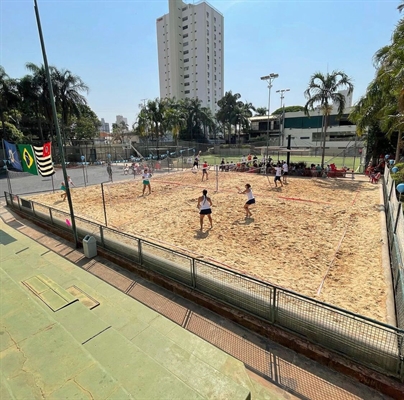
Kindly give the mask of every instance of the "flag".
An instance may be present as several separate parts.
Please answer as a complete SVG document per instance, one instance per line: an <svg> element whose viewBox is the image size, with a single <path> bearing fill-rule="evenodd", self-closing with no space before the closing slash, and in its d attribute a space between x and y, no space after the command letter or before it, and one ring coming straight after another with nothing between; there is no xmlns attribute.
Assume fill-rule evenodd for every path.
<svg viewBox="0 0 404 400"><path fill-rule="evenodd" d="M51 142L47 142L40 146L33 146L38 171L41 176L46 177L53 175L55 172L53 166L52 158L51 153Z"/></svg>
<svg viewBox="0 0 404 400"><path fill-rule="evenodd" d="M38 175L38 174L34 153L31 145L18 145L18 149L20 153L22 168L23 166L23 171L26 172L30 173L34 175Z"/></svg>
<svg viewBox="0 0 404 400"><path fill-rule="evenodd" d="M23 171L23 170L20 159L18 154L16 145L10 143L5 140L4 139L4 144L6 155L7 158L13 168L19 171Z"/></svg>

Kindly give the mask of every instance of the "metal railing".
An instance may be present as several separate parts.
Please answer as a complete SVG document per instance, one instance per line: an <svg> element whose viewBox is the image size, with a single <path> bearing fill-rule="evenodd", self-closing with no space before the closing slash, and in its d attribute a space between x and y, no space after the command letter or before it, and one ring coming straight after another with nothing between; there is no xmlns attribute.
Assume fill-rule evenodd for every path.
<svg viewBox="0 0 404 400"><path fill-rule="evenodd" d="M399 329L340 308L324 303L265 282L260 281L211 262L176 251L155 243L106 227L76 216L76 226L79 239L89 234L96 239L97 245L131 261L145 269L153 271L261 319L266 322L285 329L368 367L404 381L404 330ZM8 206L41 221L69 232L71 228L65 221L69 218L69 214L6 192L5 196Z"/></svg>
<svg viewBox="0 0 404 400"><path fill-rule="evenodd" d="M404 329L404 216L401 202L397 198L395 181L391 177L389 168L385 167L383 190L386 215L387 229L389 245L390 259L392 274L396 308L397 324L399 328Z"/></svg>

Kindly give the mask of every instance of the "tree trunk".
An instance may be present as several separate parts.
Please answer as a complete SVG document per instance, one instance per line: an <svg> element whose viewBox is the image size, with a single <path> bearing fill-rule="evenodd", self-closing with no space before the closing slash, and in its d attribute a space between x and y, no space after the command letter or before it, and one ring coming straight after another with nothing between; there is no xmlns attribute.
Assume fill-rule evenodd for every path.
<svg viewBox="0 0 404 400"><path fill-rule="evenodd" d="M323 136L322 150L321 167L324 168L325 150L326 141L326 137L328 121L328 116L326 113L324 116Z"/></svg>
<svg viewBox="0 0 404 400"><path fill-rule="evenodd" d="M400 130L399 129L398 136L396 149L395 162L396 163L398 163L400 159L400 153L402 137L402 131Z"/></svg>

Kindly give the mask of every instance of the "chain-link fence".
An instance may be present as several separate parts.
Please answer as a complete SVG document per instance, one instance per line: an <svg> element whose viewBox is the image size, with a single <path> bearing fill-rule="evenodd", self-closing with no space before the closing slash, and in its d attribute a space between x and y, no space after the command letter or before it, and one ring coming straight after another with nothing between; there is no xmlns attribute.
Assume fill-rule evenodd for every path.
<svg viewBox="0 0 404 400"><path fill-rule="evenodd" d="M76 217L77 236L81 239L90 234L96 239L97 245L131 261L146 269L155 272L257 317L266 322L288 330L328 349L343 355L359 363L404 381L404 330L399 329L362 316L241 274L219 265L170 249L158 244ZM67 222L70 217L69 213L57 210L6 192L5 196L8 206L34 218L70 233L72 228Z"/></svg>
<svg viewBox="0 0 404 400"><path fill-rule="evenodd" d="M396 191L396 185L390 174L390 170L386 166L384 174L384 182L383 187L385 208L386 212L387 231L388 235L391 265L395 298L397 321L398 327L404 329L404 218L402 202L398 198L398 194Z"/></svg>

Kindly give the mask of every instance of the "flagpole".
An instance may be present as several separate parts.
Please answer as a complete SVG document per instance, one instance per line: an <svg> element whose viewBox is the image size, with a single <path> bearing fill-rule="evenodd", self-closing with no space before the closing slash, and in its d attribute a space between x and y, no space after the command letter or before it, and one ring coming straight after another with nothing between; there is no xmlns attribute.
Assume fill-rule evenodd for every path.
<svg viewBox="0 0 404 400"><path fill-rule="evenodd" d="M5 164L6 169L6 173L7 179L8 189L10 194L12 193L11 180L10 182L9 172L7 164L8 156L6 152L5 140L3 138L2 140L3 144L3 148L6 160L6 166Z"/></svg>
<svg viewBox="0 0 404 400"><path fill-rule="evenodd" d="M34 6L39 35L43 57L49 91L51 105L57 140L61 162L68 203L69 208L70 212L71 223L73 234L75 246L77 249L79 246L79 244L74 215L73 206L71 196L63 151L60 131L58 122L53 90L49 69L43 37L42 32L37 1L38 0L34 0Z"/></svg>

